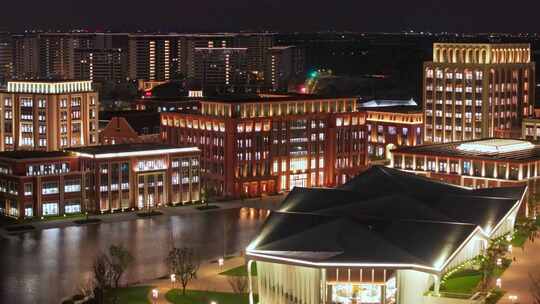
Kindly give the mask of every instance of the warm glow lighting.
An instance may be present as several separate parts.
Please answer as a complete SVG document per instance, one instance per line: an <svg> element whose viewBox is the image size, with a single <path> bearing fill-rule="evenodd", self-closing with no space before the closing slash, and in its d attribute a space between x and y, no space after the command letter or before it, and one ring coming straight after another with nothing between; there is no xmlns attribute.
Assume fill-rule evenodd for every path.
<svg viewBox="0 0 540 304"><path fill-rule="evenodd" d="M468 152L491 153L501 153L519 151L535 148L532 143L526 141L507 139L490 139L479 141L460 144L456 149Z"/></svg>
<svg viewBox="0 0 540 304"><path fill-rule="evenodd" d="M109 158L127 157L136 156L141 156L160 155L170 153L177 153L196 152L200 152L199 148L195 147L190 147L188 148L179 148L159 149L143 151L123 152L116 153L92 154L85 153L79 152L73 152L78 156L98 159Z"/></svg>

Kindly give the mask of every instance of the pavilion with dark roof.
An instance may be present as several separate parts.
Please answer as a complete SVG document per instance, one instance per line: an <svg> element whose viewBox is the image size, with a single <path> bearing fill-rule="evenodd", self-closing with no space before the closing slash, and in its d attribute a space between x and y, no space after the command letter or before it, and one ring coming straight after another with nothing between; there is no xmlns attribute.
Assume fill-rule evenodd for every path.
<svg viewBox="0 0 540 304"><path fill-rule="evenodd" d="M519 209L527 191L527 186L480 189L472 189L443 183L387 167L374 166L337 189L317 188L294 188L282 203L279 209L270 215L258 235L247 248L248 266L257 262L259 303L278 303L284 298L295 298L301 303L351 303L354 299L362 303L389 303L393 300L400 304L417 303L428 303L424 294L433 286L437 295L441 277L448 271L477 256L486 248L488 241L512 232Z"/></svg>

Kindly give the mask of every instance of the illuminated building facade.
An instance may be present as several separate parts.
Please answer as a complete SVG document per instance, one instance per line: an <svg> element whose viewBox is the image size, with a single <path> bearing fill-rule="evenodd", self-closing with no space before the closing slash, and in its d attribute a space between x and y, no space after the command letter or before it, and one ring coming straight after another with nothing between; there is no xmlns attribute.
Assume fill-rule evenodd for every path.
<svg viewBox="0 0 540 304"><path fill-rule="evenodd" d="M239 97L207 99L201 101L201 109L197 114L179 113L162 113L162 140L173 145L196 145L202 150L201 161L203 178L207 188L215 189L218 195L227 197L256 196L288 191L295 187L340 185L366 168L367 164L366 152L365 113L357 111L356 98L330 98L300 96L294 97L259 98Z"/></svg>
<svg viewBox="0 0 540 304"><path fill-rule="evenodd" d="M535 64L531 60L531 50L529 44L474 44L452 43L435 43L433 47L433 61L424 63L424 76L423 91L425 116L424 121L425 130L424 141L438 143L487 138L504 134L514 128L521 129L521 119L532 116L535 97Z"/></svg>
<svg viewBox="0 0 540 304"><path fill-rule="evenodd" d="M213 48L232 47L234 43L234 34L130 34L128 40L128 74L130 79L137 80L164 81L174 79L177 75L181 75L193 78L195 74L195 48Z"/></svg>
<svg viewBox="0 0 540 304"><path fill-rule="evenodd" d="M173 68L173 58L177 58L172 54L176 54L177 50L178 37L173 35L130 35L128 45L129 51L128 55L129 61L128 70L128 74L131 79L156 80L171 80L171 73L175 72L175 68Z"/></svg>
<svg viewBox="0 0 540 304"><path fill-rule="evenodd" d="M131 144L125 145L103 146L76 148L68 150L47 152L33 151L0 152L0 214L21 219L74 214L88 212L95 213L142 209L167 205L199 201L199 150L195 148L180 148L154 144Z"/></svg>
<svg viewBox="0 0 540 304"><path fill-rule="evenodd" d="M412 105L395 105L391 100L378 100L377 102L373 101L362 104L361 108L367 112L367 128L368 156L373 159L390 159L392 149L402 146L415 146L423 143L423 113L412 100Z"/></svg>
<svg viewBox="0 0 540 304"><path fill-rule="evenodd" d="M5 91L0 91L1 108L0 113L0 150L4 151L15 150L35 150L52 151L72 147L94 145L98 143L98 121L99 101L97 92L93 90L91 81L9 81Z"/></svg>
<svg viewBox="0 0 540 304"><path fill-rule="evenodd" d="M455 298L451 298L440 291L441 283L458 267L484 253L491 241L512 234L527 191L526 187L479 189L469 189L439 182L390 168L374 166L336 189L319 188L294 188L278 208L271 213L258 234L246 249L247 273L256 265L257 281L248 278L250 303L254 303L253 292L257 291L259 304L289 303L292 299L298 303L323 304L377 303L382 304L457 303Z"/></svg>
<svg viewBox="0 0 540 304"><path fill-rule="evenodd" d="M539 142L540 140L540 118L526 118L528 119L523 119L521 137L523 139L534 142Z"/></svg>
<svg viewBox="0 0 540 304"><path fill-rule="evenodd" d="M534 198L535 194L540 193L540 147L530 142L522 140L492 138L488 139L440 144L432 144L413 147L401 147L392 151L392 160L390 166L394 168L399 169L457 185L473 188L485 188L524 185L528 185L529 192L534 195L529 196L529 205L532 211L536 208Z"/></svg>

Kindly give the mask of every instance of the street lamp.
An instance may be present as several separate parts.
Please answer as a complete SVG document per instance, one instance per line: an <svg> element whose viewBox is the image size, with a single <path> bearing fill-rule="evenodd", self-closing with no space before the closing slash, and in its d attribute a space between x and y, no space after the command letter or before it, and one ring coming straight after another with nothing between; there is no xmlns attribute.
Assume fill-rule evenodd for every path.
<svg viewBox="0 0 540 304"><path fill-rule="evenodd" d="M224 263L224 258L219 258L218 260L218 264L220 268L223 267Z"/></svg>
<svg viewBox="0 0 540 304"><path fill-rule="evenodd" d="M497 266L501 266L502 264L502 259L500 258L498 258L496 264Z"/></svg>
<svg viewBox="0 0 540 304"><path fill-rule="evenodd" d="M513 246L511 245L512 244L508 245L508 252L511 253L512 253Z"/></svg>
<svg viewBox="0 0 540 304"><path fill-rule="evenodd" d="M496 287L501 288L502 288L502 282L501 278L497 278L496 281Z"/></svg>
<svg viewBox="0 0 540 304"><path fill-rule="evenodd" d="M516 303L518 298L516 295L509 295L509 297L508 297L511 302L512 303Z"/></svg>

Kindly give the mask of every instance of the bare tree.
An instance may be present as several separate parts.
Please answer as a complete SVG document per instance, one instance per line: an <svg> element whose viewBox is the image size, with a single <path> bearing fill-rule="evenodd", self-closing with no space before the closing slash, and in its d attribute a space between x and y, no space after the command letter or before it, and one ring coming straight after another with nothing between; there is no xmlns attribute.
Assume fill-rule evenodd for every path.
<svg viewBox="0 0 540 304"><path fill-rule="evenodd" d="M246 276L229 276L227 280L232 289L234 293L242 294L247 292L248 284L248 277Z"/></svg>
<svg viewBox="0 0 540 304"><path fill-rule="evenodd" d="M170 268L172 274L175 274L177 280L181 283L182 287L182 294L185 295L185 291L187 286L191 280L196 279L198 270L200 266L200 261L194 249L185 247L179 248L174 247L169 253L166 259L166 261Z"/></svg>
<svg viewBox="0 0 540 304"><path fill-rule="evenodd" d="M104 303L104 297L105 291L111 287L111 282L112 274L110 265L111 265L109 258L106 254L101 253L95 258L93 266L94 284L94 297L97 303Z"/></svg>
<svg viewBox="0 0 540 304"><path fill-rule="evenodd" d="M134 259L133 257L127 249L121 245L115 246L117 245L111 245L109 249L110 260L111 278L115 288L119 288L119 283L122 276L129 266L133 263Z"/></svg>

